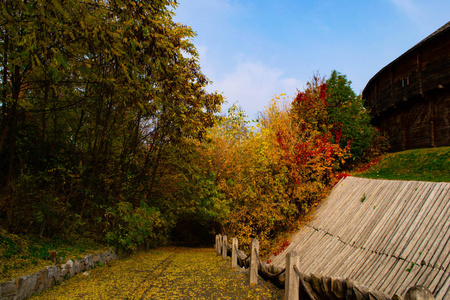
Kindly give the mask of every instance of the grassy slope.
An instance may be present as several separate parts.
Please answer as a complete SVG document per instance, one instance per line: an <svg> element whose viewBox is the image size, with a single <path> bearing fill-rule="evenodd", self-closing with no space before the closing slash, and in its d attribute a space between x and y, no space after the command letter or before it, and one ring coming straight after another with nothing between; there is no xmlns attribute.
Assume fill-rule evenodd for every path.
<svg viewBox="0 0 450 300"><path fill-rule="evenodd" d="M365 170L353 173L350 175L368 178L386 179L395 180L413 180L422 181L445 182L450 182L450 147L440 147L438 148L416 149L387 154L376 164Z"/></svg>

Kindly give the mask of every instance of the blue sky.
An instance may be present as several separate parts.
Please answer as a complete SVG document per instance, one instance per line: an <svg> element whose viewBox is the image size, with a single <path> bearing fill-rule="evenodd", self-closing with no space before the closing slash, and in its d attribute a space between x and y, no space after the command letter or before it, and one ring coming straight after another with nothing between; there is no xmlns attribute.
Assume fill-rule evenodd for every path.
<svg viewBox="0 0 450 300"><path fill-rule="evenodd" d="M276 94L286 93L290 97L294 97L297 89L302 90L314 74L318 72L321 76L329 75L334 69L346 75L356 93L362 92L368 80L382 68L450 20L450 1L446 0L267 0L179 0L179 4L175 12L175 21L192 27L198 35L193 41L200 55L200 62L203 72L214 83L206 90L220 92L225 96L228 104L224 105L223 112L230 105L236 102L242 107L250 118L254 118L257 112L262 110Z"/></svg>

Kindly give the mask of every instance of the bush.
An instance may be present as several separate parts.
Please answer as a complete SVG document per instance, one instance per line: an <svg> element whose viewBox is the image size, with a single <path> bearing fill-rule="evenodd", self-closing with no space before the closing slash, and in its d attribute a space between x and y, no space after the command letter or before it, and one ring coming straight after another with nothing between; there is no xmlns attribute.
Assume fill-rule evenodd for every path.
<svg viewBox="0 0 450 300"><path fill-rule="evenodd" d="M118 248L130 250L135 250L140 246L144 246L148 248L164 245L167 240L167 235L170 228L170 222L165 220L157 208L151 207L142 202L139 207L134 208L132 204L128 202L122 201L117 204L116 207L111 207L107 209L106 214L108 227L106 232L105 239L109 244Z"/></svg>

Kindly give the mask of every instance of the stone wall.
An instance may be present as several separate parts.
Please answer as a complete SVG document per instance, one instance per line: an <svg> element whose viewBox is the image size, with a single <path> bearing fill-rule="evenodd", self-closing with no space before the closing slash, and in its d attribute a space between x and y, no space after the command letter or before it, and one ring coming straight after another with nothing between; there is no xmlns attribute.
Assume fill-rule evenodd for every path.
<svg viewBox="0 0 450 300"><path fill-rule="evenodd" d="M65 264L48 266L33 274L22 276L10 281L0 283L0 300L18 300L25 299L46 289L50 288L79 273L87 271L95 267L100 264L102 265L118 257L114 251L110 251L108 252L95 255L90 254L79 260L68 260Z"/></svg>

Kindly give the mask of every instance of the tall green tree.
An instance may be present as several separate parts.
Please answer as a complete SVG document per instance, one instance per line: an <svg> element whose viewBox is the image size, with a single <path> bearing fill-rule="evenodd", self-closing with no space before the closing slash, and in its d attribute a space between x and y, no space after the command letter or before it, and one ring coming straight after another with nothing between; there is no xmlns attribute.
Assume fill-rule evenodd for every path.
<svg viewBox="0 0 450 300"><path fill-rule="evenodd" d="M72 224L90 224L96 230L103 227L87 221L107 222L111 226L115 226L113 221L104 219L104 211L112 207L126 208L123 212L152 211L148 206L159 210L157 187L166 175L164 168L170 164L172 149L183 146L187 139L203 137L206 129L213 124L213 114L219 110L222 100L221 95L208 93L203 89L209 82L200 69L197 52L190 40L195 36L191 28L172 21L176 1L96 1L92 0L82 1L5 0L0 3L0 97L1 114L0 143L0 181L3 187L0 199L0 216L10 228L18 230L33 230L38 227L41 235L60 230L59 220L67 220ZM23 218L14 218L18 207L22 208ZM135 209L145 204L141 210L136 210L121 202L130 203ZM118 216L112 212L108 216Z"/></svg>
<svg viewBox="0 0 450 300"><path fill-rule="evenodd" d="M380 136L379 132L370 124L370 115L368 110L364 107L362 98L355 93L351 87L351 83L345 75L333 70L330 76L326 81L327 91L327 110L330 124L334 124L335 130L342 131L342 137L339 144L344 147L350 140L351 146L351 156L349 161L357 162L368 158L367 152L374 144Z"/></svg>

